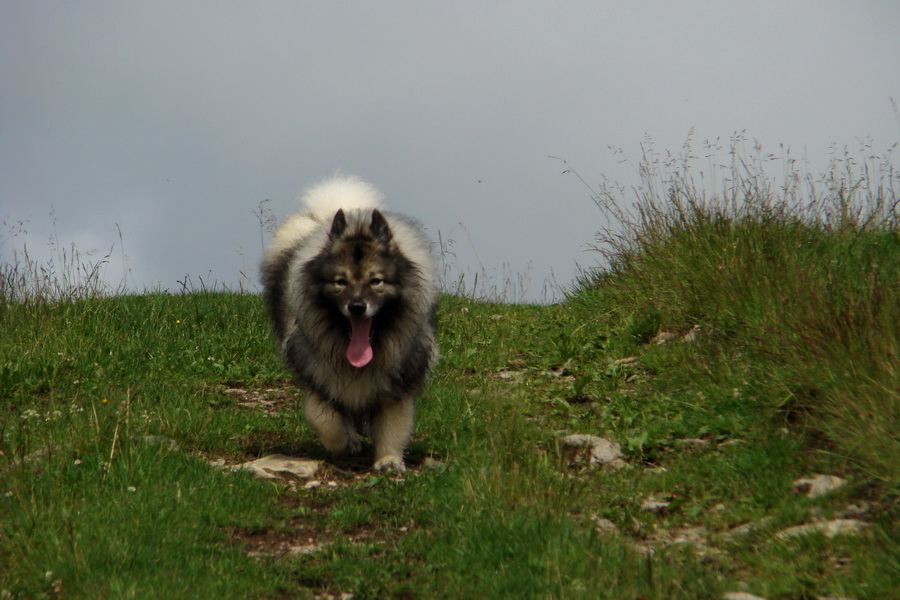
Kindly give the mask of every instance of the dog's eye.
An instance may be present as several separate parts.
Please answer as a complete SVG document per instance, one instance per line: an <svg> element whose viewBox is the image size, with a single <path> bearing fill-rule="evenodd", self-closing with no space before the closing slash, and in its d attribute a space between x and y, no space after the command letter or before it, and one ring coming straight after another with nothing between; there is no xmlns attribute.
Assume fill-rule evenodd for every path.
<svg viewBox="0 0 900 600"><path fill-rule="evenodd" d="M382 284L383 283L383 279L376 277L374 277L370 279L369 284L373 286L377 286Z"/></svg>
<svg viewBox="0 0 900 600"><path fill-rule="evenodd" d="M347 279L342 277L338 277L334 279L334 284L339 287L345 287L348 283Z"/></svg>

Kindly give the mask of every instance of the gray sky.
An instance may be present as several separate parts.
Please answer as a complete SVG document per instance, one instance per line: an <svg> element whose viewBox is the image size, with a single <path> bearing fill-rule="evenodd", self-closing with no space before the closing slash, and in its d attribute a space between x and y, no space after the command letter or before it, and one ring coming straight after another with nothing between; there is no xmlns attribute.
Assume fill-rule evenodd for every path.
<svg viewBox="0 0 900 600"><path fill-rule="evenodd" d="M565 158L591 185L606 176L629 185L637 182L633 167L621 164L609 147L620 148L636 164L645 134L661 149L679 150L692 127L696 143L742 131L775 153L782 143L817 168L824 166L832 146L857 148L864 137L881 150L900 140L900 123L890 99L900 100L900 1L613 2L390 2L160 1L63 2L0 0L0 220L25 223L27 234L2 231L0 258L9 261L14 248L27 244L33 256L47 254L50 235L82 252L113 250L105 278L118 285L127 267L129 287L173 289L187 275L237 287L242 271L255 281L261 248L259 223L252 213L264 198L278 218L294 210L302 188L338 170L360 175L384 190L391 208L419 218L433 235L452 240L458 269L507 279L528 278L530 299L540 299L546 278L570 285L578 264L588 268L600 259L586 249L603 223L584 186L549 155Z"/></svg>

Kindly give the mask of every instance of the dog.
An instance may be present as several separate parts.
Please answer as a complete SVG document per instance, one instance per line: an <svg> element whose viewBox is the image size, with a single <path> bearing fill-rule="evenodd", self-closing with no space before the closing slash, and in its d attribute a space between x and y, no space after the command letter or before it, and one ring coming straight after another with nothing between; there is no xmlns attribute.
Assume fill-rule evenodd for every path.
<svg viewBox="0 0 900 600"><path fill-rule="evenodd" d="M438 353L435 334L438 288L431 244L420 224L411 218L384 210L381 194L372 185L354 177L339 175L309 188L301 198L306 209L288 218L277 228L263 258L261 273L263 296L283 359L304 394L304 415L327 450L336 455L357 453L361 448L360 434L368 437L375 447L375 471L405 471L403 454L412 436L416 398L421 394Z"/></svg>

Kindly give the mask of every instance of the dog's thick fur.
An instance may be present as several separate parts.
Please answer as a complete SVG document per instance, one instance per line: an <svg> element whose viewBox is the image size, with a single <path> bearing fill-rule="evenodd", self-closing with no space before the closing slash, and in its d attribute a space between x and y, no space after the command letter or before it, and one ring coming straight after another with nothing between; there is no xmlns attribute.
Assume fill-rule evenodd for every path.
<svg viewBox="0 0 900 600"><path fill-rule="evenodd" d="M310 188L302 198L307 209L287 219L277 230L261 264L264 296L283 358L304 391L304 414L327 450L336 454L357 452L360 448L359 433L370 437L375 447L375 469L404 471L403 454L413 431L415 398L421 393L437 353L435 333L436 278L430 243L415 220L382 210L381 195L370 185L353 177L336 177Z"/></svg>

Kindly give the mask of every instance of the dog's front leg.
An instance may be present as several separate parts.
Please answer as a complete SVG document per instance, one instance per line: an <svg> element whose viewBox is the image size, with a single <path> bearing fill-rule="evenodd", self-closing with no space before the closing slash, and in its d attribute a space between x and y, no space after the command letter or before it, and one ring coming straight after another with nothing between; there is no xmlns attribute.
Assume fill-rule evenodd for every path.
<svg viewBox="0 0 900 600"><path fill-rule="evenodd" d="M390 397L379 399L379 408L373 416L371 426L373 439L375 446L375 459L374 468L378 471L396 470L401 472L405 470L403 454L411 438L414 421L414 402L412 398L408 397L398 399Z"/></svg>
<svg viewBox="0 0 900 600"><path fill-rule="evenodd" d="M358 453L362 445L351 421L347 419L329 403L325 401L317 394L310 392L304 397L304 414L306 419L316 431L324 447L334 455Z"/></svg>

